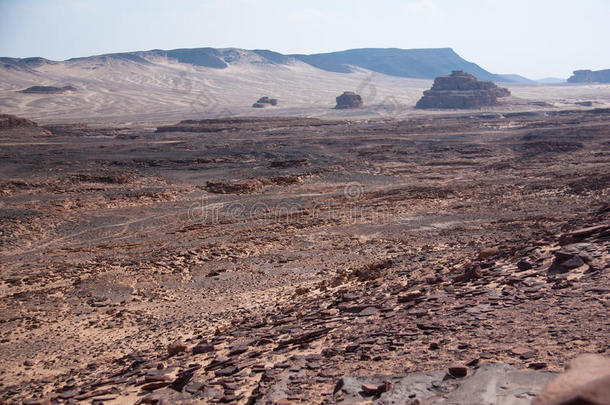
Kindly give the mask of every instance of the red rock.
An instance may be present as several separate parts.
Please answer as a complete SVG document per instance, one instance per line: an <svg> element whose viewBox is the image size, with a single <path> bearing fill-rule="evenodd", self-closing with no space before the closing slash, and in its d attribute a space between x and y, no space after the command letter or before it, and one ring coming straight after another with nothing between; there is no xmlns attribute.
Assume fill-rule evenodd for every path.
<svg viewBox="0 0 610 405"><path fill-rule="evenodd" d="M413 301L418 298L422 296L424 294L420 291L413 291L411 292L400 294L397 298L398 303L405 303Z"/></svg>
<svg viewBox="0 0 610 405"><path fill-rule="evenodd" d="M479 266L475 266L471 267L466 269L466 270L463 274L459 275L453 279L454 284L455 283L464 283L469 282L473 280L480 279L482 276L481 271Z"/></svg>
<svg viewBox="0 0 610 405"><path fill-rule="evenodd" d="M378 395L391 390L392 388L392 384L390 381L386 381L379 385L369 384L363 384L361 387L362 392L367 395Z"/></svg>
<svg viewBox="0 0 610 405"><path fill-rule="evenodd" d="M169 381L162 381L158 382L154 382L144 385L143 385L141 389L145 391L153 391L167 386L171 384L170 383Z"/></svg>
<svg viewBox="0 0 610 405"><path fill-rule="evenodd" d="M479 259L485 259L490 257L497 256L500 252L499 248L495 247L491 248L487 248L483 249L479 252Z"/></svg>
<svg viewBox="0 0 610 405"><path fill-rule="evenodd" d="M74 400L81 401L91 398L109 394L114 393L116 389L108 388L107 389L103 389L91 391L77 396L73 397Z"/></svg>
<svg viewBox="0 0 610 405"><path fill-rule="evenodd" d="M524 360L529 359L535 356L537 352L538 351L525 347L515 347L517 348L513 348L509 351L514 355L519 356L520 358Z"/></svg>
<svg viewBox="0 0 610 405"><path fill-rule="evenodd" d="M361 387L362 392L367 395L376 395L378 392L379 385L367 384L363 384Z"/></svg>
<svg viewBox="0 0 610 405"><path fill-rule="evenodd" d="M559 376L545 387L539 395L533 401L531 405L610 405L610 358L594 354L585 354L570 362L565 373Z"/></svg>
<svg viewBox="0 0 610 405"><path fill-rule="evenodd" d="M393 386L392 382L388 381L386 381L380 385L379 388L379 392L381 393L390 391L393 387Z"/></svg>
<svg viewBox="0 0 610 405"><path fill-rule="evenodd" d="M562 245L568 244L591 236L595 234L610 230L610 224L605 224L581 229L565 234L561 235L559 241L561 246Z"/></svg>
<svg viewBox="0 0 610 405"><path fill-rule="evenodd" d="M175 342L170 344L169 344L167 349L170 356L173 356L183 352L187 350L187 346L181 341L179 340Z"/></svg>
<svg viewBox="0 0 610 405"><path fill-rule="evenodd" d="M468 368L464 366L453 366L449 367L448 371L450 375L456 378L462 378L467 376L468 374Z"/></svg>
<svg viewBox="0 0 610 405"><path fill-rule="evenodd" d="M214 351L214 347L213 345L205 344L198 344L192 348L192 353L195 354L200 354L212 352Z"/></svg>
<svg viewBox="0 0 610 405"><path fill-rule="evenodd" d="M154 382L167 381L170 379L169 376L163 375L147 375L146 377L145 375L144 381L145 383Z"/></svg>
<svg viewBox="0 0 610 405"><path fill-rule="evenodd" d="M298 287L295 291L294 295L295 297L307 294L310 290L309 288L305 287Z"/></svg>

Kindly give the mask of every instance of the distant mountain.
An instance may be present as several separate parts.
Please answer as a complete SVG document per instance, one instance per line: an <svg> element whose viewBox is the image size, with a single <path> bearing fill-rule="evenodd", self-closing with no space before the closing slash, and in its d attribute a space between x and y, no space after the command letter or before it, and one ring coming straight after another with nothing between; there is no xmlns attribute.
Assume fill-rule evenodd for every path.
<svg viewBox="0 0 610 405"><path fill-rule="evenodd" d="M535 83L535 81L527 78L520 75L514 74L499 74L498 76L503 80L496 80L499 81L509 82L524 83Z"/></svg>
<svg viewBox="0 0 610 405"><path fill-rule="evenodd" d="M573 76L571 76L568 80L569 83L610 83L610 69L605 70L594 71L590 70L575 70Z"/></svg>
<svg viewBox="0 0 610 405"><path fill-rule="evenodd" d="M466 61L450 48L428 49L412 49L408 50L392 48L387 49L373 48L366 49L356 49L339 52L309 55L289 55L297 59L323 70L342 73L350 73L353 66L392 76L426 79L431 79L449 74L454 70L460 70L472 74L480 80L497 81L513 81L487 71L476 64Z"/></svg>
<svg viewBox="0 0 610 405"><path fill-rule="evenodd" d="M546 78L533 80L516 74L501 74L497 76L501 76L500 77L505 80L497 80L499 81L512 82L516 83L537 84L552 84L565 83L567 79L561 78Z"/></svg>
<svg viewBox="0 0 610 405"><path fill-rule="evenodd" d="M37 68L46 64L58 63L44 58L36 57L24 58L20 58L0 57L0 66L6 69L33 72Z"/></svg>
<svg viewBox="0 0 610 405"><path fill-rule="evenodd" d="M385 49L379 48L355 49L338 52L307 55L286 55L268 50L247 50L232 48L221 49L209 48L192 48L194 49L155 50L108 54L103 55L70 59L64 62L68 64L92 61L99 63L111 61L129 62L143 64L153 64L162 59L174 60L179 63L216 69L225 69L236 63L268 64L283 65L293 64L299 61L325 71L349 74L356 68L361 68L391 76L410 78L429 79L449 74L452 70L460 70L472 74L480 80L508 82L526 82L530 80L517 75L499 75L490 73L476 64L465 60L450 48L428 49L412 49L408 50L392 48ZM59 63L41 58L0 58L0 65L6 68L22 70L34 69L46 63Z"/></svg>

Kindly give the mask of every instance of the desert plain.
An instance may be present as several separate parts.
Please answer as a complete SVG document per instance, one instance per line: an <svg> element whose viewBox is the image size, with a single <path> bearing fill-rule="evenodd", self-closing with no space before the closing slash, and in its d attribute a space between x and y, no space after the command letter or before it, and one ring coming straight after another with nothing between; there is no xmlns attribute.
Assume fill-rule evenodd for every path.
<svg viewBox="0 0 610 405"><path fill-rule="evenodd" d="M469 111L416 111L411 107L431 81L378 77L362 72L345 82L328 73L282 84L283 75L256 72L249 75L277 83L277 90L236 82L230 91L197 93L192 80L204 80L211 90L218 76L158 79L176 91L129 90L130 74L111 76L123 84L118 97L91 78L81 81L79 93L56 96L15 95L22 85L16 77L1 92L2 111L32 119L0 130L0 403L54 403L413 403L483 403L487 395L525 405L573 358L582 353L608 354L610 349L609 284L610 85L508 85L513 96L493 108ZM331 109L334 96L359 85L365 96L365 109L343 112ZM492 390L483 394L453 386L444 371L483 377L476 383ZM280 98L279 108L253 111L249 105L265 93ZM429 389L399 391L414 372ZM307 91L307 83L316 83L320 91ZM506 382L488 381L499 374Z"/></svg>

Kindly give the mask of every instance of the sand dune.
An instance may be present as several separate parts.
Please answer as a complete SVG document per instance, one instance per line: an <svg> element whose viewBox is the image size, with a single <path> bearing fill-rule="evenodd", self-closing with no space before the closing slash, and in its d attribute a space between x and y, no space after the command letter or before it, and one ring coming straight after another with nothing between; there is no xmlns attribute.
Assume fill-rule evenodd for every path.
<svg viewBox="0 0 610 405"><path fill-rule="evenodd" d="M360 69L348 74L323 71L298 61L285 65L265 64L243 57L222 70L194 66L160 58L145 64L114 58L88 58L43 65L33 70L22 71L0 68L0 111L26 117L44 123L70 121L123 123L136 121L161 122L199 118L241 115L262 115L369 118L400 117L423 113L412 109L422 92L431 86L431 80L399 78ZM592 100L597 107L610 105L610 85L530 85L517 84L508 86L514 95L496 110L517 110L550 107L530 104L543 101L557 108L574 107L574 102ZM366 108L356 111L333 111L335 97L347 90L355 91L363 96ZM18 91L33 85L60 86L71 85L79 90L62 94L23 94ZM280 99L279 107L267 109L254 109L250 106L262 95Z"/></svg>

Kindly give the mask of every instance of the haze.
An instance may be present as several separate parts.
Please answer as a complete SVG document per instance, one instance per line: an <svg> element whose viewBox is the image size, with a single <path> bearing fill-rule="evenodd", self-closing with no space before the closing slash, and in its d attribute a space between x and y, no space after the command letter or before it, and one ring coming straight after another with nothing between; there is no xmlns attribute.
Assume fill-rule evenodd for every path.
<svg viewBox="0 0 610 405"><path fill-rule="evenodd" d="M179 1L143 0L122 1L118 0L93 1L79 0L0 0L0 55L16 57L40 56L56 60L105 53L161 48L166 49L192 47L236 47L250 49L269 49L284 53L313 53L365 47L427 48L452 47L462 56L495 73L517 73L531 78L554 77L568 77L577 68L601 69L610 68L610 27L606 21L610 13L610 3L604 0L583 0L577 3L572 1L480 0L451 1L447 0L382 0L374 2L357 0L290 2L271 0L263 2L250 0L183 0Z"/></svg>

